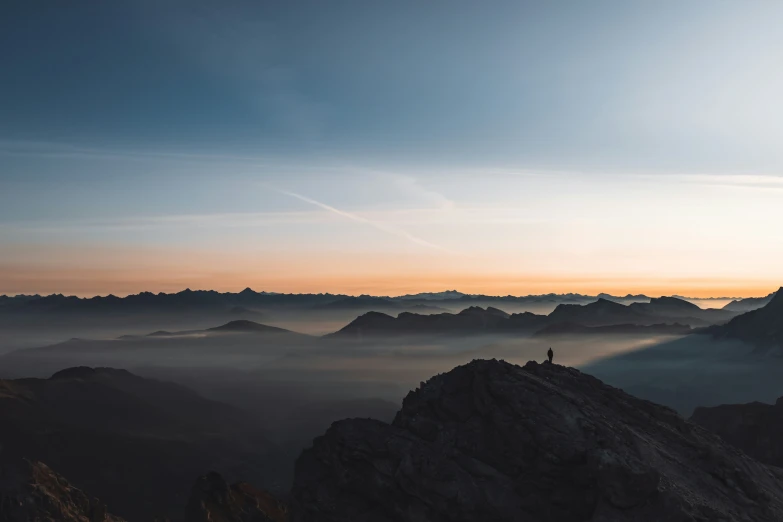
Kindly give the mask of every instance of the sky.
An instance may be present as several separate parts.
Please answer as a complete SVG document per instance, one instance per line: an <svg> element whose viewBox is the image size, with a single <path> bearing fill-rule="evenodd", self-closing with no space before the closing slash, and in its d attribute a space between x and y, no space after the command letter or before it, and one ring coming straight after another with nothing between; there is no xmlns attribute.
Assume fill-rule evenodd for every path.
<svg viewBox="0 0 783 522"><path fill-rule="evenodd" d="M0 294L63 293L83 296L192 289L395 294L456 288L464 292L519 295L550 292L680 294L700 297L765 295L783 285L783 83L783 2L702 0L643 2L611 1L430 1L153 1L68 3L53 1L2 3L0 16Z"/></svg>

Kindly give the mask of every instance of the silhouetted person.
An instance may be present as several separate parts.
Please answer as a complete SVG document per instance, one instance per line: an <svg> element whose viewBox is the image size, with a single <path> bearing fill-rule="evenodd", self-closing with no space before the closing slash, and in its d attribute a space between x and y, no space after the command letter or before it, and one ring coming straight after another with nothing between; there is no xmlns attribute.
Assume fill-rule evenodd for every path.
<svg viewBox="0 0 783 522"><path fill-rule="evenodd" d="M552 363L554 353L550 346L547 352L549 363Z"/></svg>

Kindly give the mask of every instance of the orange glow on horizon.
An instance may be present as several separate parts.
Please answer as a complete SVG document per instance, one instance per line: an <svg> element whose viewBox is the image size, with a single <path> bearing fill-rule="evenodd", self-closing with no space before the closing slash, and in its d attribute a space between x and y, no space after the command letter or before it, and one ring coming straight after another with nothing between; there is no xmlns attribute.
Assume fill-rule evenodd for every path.
<svg viewBox="0 0 783 522"><path fill-rule="evenodd" d="M393 296L416 293L455 290L470 294L522 296L526 295L576 293L590 295L605 293L620 296L628 294L642 294L650 296L679 295L696 298L751 297L765 296L779 288L780 284L763 282L727 284L725 279L695 281L691 280L639 280L586 277L522 276L485 276L473 274L407 274L365 277L335 276L261 277L256 273L181 273L162 271L157 273L114 270L99 271L61 270L57 271L30 271L25 274L5 275L0 278L0 294L46 294L58 293L88 297L111 294L122 296L147 291L173 293L189 288L193 290L214 290L222 292L238 292L248 287L258 291L286 293L327 293L357 295L364 294Z"/></svg>
<svg viewBox="0 0 783 522"><path fill-rule="evenodd" d="M334 293L354 295L367 294L392 296L423 292L435 292L454 289L468 294L509 295L516 296L553 293L575 293L594 295L604 292L615 295L644 294L649 296L676 295L698 298L741 297L761 297L777 290L783 282L773 277L742 278L714 272L698 277L673 276L645 271L632 272L633 263L619 264L594 273L587 268L576 274L568 265L554 266L546 270L534 259L523 259L517 265L514 258L499 257L447 259L434 254L423 255L375 253L326 252L316 256L298 252L234 252L173 250L167 249L64 247L52 253L51 248L33 248L25 246L10 252L13 257L0 263L0 295L60 293L85 297L112 294L120 296L142 292L177 292L186 288L237 292L247 287L260 291L287 293Z"/></svg>

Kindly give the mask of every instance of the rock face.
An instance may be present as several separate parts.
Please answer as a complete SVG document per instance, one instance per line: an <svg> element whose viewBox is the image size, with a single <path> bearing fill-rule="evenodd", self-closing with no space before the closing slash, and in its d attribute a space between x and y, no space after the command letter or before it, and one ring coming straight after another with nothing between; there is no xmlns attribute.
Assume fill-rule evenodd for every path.
<svg viewBox="0 0 783 522"><path fill-rule="evenodd" d="M670 409L635 398L575 370L557 365L528 363L525 368L494 360L476 361L433 378L408 395L393 423L356 419L337 422L297 460L292 510L294 522L582 521L783 521L783 472L753 460L704 429L684 420Z"/></svg>
<svg viewBox="0 0 783 522"><path fill-rule="evenodd" d="M0 522L124 522L122 519L107 513L106 508L99 500L90 497L82 491L70 485L67 480L53 471L43 463L19 461L0 469Z"/></svg>
<svg viewBox="0 0 783 522"><path fill-rule="evenodd" d="M783 466L783 396L773 405L756 402L747 404L725 405L713 407L699 407L694 410L691 421L719 435L725 440L759 461L776 466Z"/></svg>
<svg viewBox="0 0 783 522"><path fill-rule="evenodd" d="M238 483L230 486L218 473L212 472L199 478L193 488L185 513L185 522L287 522L288 516L286 508L271 495L244 483Z"/></svg>

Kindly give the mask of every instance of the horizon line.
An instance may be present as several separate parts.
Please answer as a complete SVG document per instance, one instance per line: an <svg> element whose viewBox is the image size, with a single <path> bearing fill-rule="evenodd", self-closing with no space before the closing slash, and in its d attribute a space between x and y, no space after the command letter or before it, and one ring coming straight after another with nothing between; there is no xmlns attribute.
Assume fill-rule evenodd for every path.
<svg viewBox="0 0 783 522"><path fill-rule="evenodd" d="M369 297L388 298L392 299L423 294L457 293L470 297L509 297L516 298L550 296L563 296L572 295L599 298L603 295L618 298L635 297L639 296L648 298L673 297L685 299L706 301L713 300L733 300L766 297L777 292L777 289L762 295L695 297L676 293L670 294L651 295L644 292L628 292L616 294L608 292L600 292L596 294L575 292L556 292L521 294L468 293L453 289L429 291L411 292L396 294L351 293L317 292L285 292L254 290L248 286L241 290L233 291L224 291L199 288L195 290L189 287L176 291L167 292L141 291L119 295L114 293L88 295L66 294L62 292L42 293L34 293L0 294L0 297L12 298L23 297L49 297L53 296L74 297L80 299L89 299L115 297L122 299L132 296L144 294L163 295L174 295L187 292L214 292L220 294L238 294L244 291L249 290L257 294L278 295L328 295L350 297Z"/></svg>

